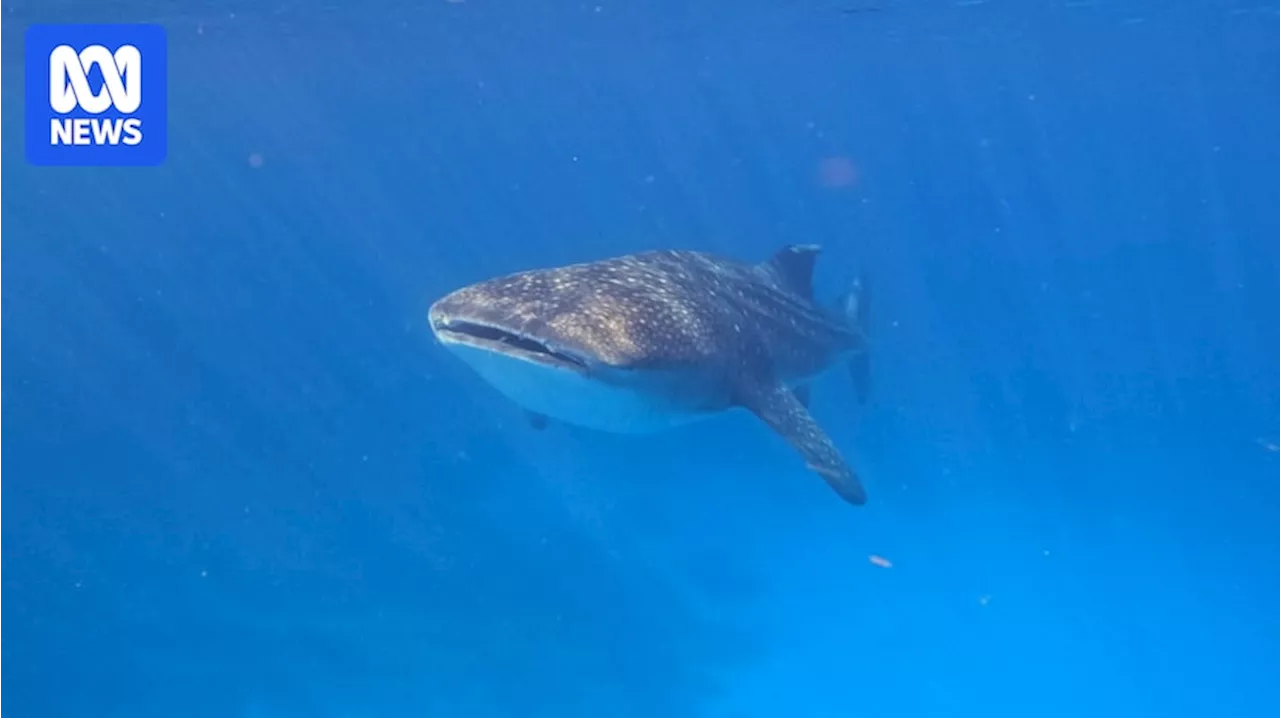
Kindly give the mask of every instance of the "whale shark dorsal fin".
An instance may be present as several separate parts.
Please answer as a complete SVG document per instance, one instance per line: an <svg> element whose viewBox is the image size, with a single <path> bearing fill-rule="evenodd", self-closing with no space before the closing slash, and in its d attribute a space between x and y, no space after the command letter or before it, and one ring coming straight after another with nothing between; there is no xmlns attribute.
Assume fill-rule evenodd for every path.
<svg viewBox="0 0 1280 718"><path fill-rule="evenodd" d="M786 387L779 385L750 385L739 390L738 402L755 414L802 455L810 469L821 476L842 498L854 505L866 504L866 494L861 482L829 438L794 393Z"/></svg>
<svg viewBox="0 0 1280 718"><path fill-rule="evenodd" d="M778 251L763 265L783 288L806 299L813 300L813 273L815 263L821 247L817 245L790 245Z"/></svg>

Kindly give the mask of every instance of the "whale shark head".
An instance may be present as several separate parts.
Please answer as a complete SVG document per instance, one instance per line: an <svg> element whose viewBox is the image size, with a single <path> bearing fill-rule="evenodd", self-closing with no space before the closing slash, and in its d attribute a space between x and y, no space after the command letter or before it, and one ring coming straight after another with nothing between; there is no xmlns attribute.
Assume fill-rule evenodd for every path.
<svg viewBox="0 0 1280 718"><path fill-rule="evenodd" d="M635 256L600 262L524 272L480 282L454 291L434 303L429 312L430 325L439 342L471 366L489 383L529 411L588 428L624 433L650 432L702 418L729 403L729 391L706 364L707 352L700 350L698 316L680 301L687 294L672 275L657 276L655 265Z"/></svg>
<svg viewBox="0 0 1280 718"><path fill-rule="evenodd" d="M475 287L449 295L432 306L429 314L432 331L441 343L459 354L496 354L515 362L528 363L549 371L568 372L584 375L599 362L599 357L591 348L576 342L568 342L551 331L530 329L525 322L511 321L512 316L496 311L493 303L475 303Z"/></svg>
<svg viewBox="0 0 1280 718"><path fill-rule="evenodd" d="M796 246L784 249L763 265L746 264L699 252L665 250L502 276L458 289L435 302L429 310L430 327L441 344L474 368L488 383L531 412L588 428L627 433L654 431L702 418L734 406L749 408L803 452L812 467L854 504L866 500L855 477L792 391L834 363L865 352L865 333L848 317L829 313L812 304L810 278L816 247Z"/></svg>

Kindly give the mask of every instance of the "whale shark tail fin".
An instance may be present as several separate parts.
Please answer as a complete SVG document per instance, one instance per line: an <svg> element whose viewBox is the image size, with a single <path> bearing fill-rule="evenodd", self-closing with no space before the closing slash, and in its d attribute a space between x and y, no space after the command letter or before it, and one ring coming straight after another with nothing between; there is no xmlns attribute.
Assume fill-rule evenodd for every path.
<svg viewBox="0 0 1280 718"><path fill-rule="evenodd" d="M870 301L870 291L865 277L857 277L851 284L849 291L845 294L841 303L841 310L846 319L856 330L860 337L860 342L857 351L849 362L849 369L859 404L866 404L870 391L869 333Z"/></svg>
<svg viewBox="0 0 1280 718"><path fill-rule="evenodd" d="M859 276L852 281L847 292L840 298L835 312L844 318L856 331L859 336L857 350L849 362L849 368L859 404L866 404L870 391L869 333L870 294L866 278ZM794 244L782 248L759 267L775 285L812 302L814 265L821 248L815 244ZM796 392L799 401L807 407L808 393L806 386Z"/></svg>

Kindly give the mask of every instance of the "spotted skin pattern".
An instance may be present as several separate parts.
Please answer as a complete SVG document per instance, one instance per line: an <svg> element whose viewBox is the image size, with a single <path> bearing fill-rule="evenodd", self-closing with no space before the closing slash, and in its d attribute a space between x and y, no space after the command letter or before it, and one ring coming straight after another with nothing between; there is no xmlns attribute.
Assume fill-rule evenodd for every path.
<svg viewBox="0 0 1280 718"><path fill-rule="evenodd" d="M858 478L791 389L839 361L866 350L866 337L852 321L825 311L812 302L810 283L817 246L787 246L764 264L749 264L697 251L662 250L555 268L528 271L492 279L457 290L438 301L431 309L432 325L458 319L494 327L525 337L533 337L548 348L591 359L581 370L606 381L611 372L686 371L716 385L705 411L717 411L740 405L752 411L799 452L811 468L849 502L860 505L867 499Z"/></svg>

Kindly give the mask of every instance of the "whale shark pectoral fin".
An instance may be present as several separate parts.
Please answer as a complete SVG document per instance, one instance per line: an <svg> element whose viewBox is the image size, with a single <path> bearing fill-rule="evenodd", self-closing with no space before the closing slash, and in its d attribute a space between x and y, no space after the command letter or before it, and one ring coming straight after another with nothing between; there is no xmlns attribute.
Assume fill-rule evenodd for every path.
<svg viewBox="0 0 1280 718"><path fill-rule="evenodd" d="M738 401L768 425L804 457L809 469L820 475L842 498L854 505L864 505L867 498L861 482L829 438L792 391L781 385L753 387L739 391Z"/></svg>

